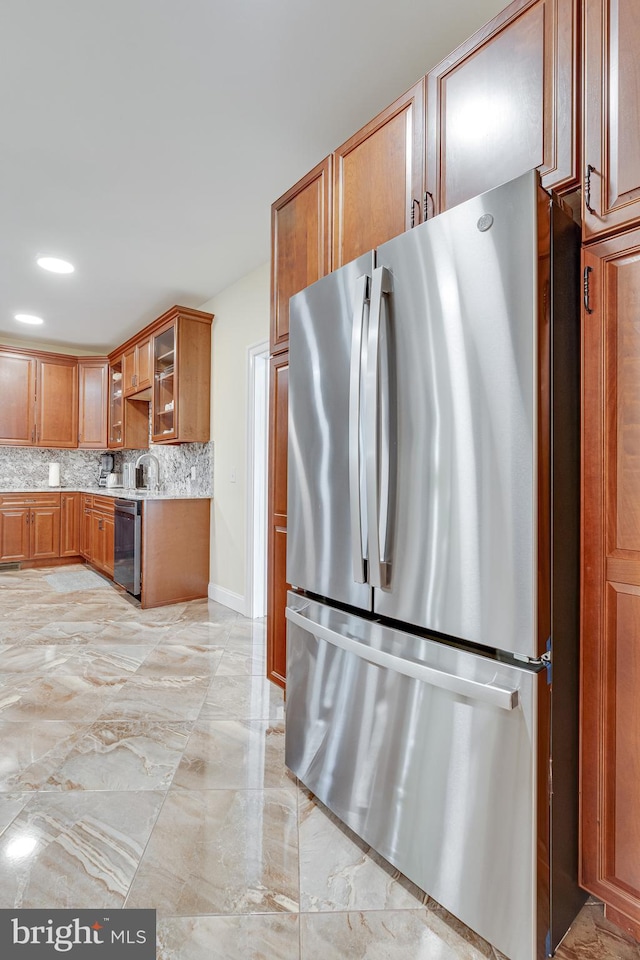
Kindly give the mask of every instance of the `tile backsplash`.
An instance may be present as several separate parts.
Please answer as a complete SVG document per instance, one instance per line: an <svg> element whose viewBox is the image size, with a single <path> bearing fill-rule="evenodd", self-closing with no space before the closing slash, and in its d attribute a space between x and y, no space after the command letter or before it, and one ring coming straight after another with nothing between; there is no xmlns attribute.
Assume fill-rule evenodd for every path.
<svg viewBox="0 0 640 960"><path fill-rule="evenodd" d="M23 447L0 446L0 489L26 490L48 485L49 463L55 462L60 464L61 485L69 488L97 486L101 450L69 450ZM174 446L150 445L149 450L159 459L161 488L163 493L188 496L213 496L213 442L179 444ZM123 451L109 451L114 453L116 471L121 470L124 462L134 462L138 455L146 451L127 450ZM190 479L192 466L197 474L195 480Z"/></svg>

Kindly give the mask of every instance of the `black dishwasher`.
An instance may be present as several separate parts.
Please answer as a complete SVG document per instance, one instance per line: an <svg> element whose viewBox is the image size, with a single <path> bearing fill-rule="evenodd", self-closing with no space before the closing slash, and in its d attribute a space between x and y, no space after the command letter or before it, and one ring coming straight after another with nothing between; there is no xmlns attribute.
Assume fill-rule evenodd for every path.
<svg viewBox="0 0 640 960"><path fill-rule="evenodd" d="M141 592L141 502L136 500L115 499L114 564L114 580L134 596L139 597Z"/></svg>

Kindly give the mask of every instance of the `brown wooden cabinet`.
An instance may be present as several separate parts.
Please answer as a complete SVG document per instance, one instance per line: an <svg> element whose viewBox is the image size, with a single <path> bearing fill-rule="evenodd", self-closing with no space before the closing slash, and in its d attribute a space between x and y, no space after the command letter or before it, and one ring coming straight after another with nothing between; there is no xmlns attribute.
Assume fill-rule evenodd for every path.
<svg viewBox="0 0 640 960"><path fill-rule="evenodd" d="M640 709L640 509L640 328L637 321L640 298L640 229L583 250L583 263L590 279L583 317L583 508L581 708L582 728L581 791L581 884L604 901L607 916L640 939Z"/></svg>
<svg viewBox="0 0 640 960"><path fill-rule="evenodd" d="M583 233L586 240L640 223L640 82L637 65L640 46L640 6L636 0L585 0L584 9L584 104Z"/></svg>
<svg viewBox="0 0 640 960"><path fill-rule="evenodd" d="M424 97L425 83L423 78L334 152L334 176L333 269L340 266L410 228L412 224L420 221L424 195Z"/></svg>
<svg viewBox="0 0 640 960"><path fill-rule="evenodd" d="M88 360L80 359L78 363L79 398L78 429L78 448L107 449L108 395L108 364L106 358L92 358Z"/></svg>
<svg viewBox="0 0 640 960"><path fill-rule="evenodd" d="M59 557L60 543L60 493L42 494L15 493L2 495L0 499L0 562L50 559Z"/></svg>
<svg viewBox="0 0 640 960"><path fill-rule="evenodd" d="M62 493L60 499L60 544L59 557L76 556L80 553L80 507L81 493Z"/></svg>
<svg viewBox="0 0 640 960"><path fill-rule="evenodd" d="M35 444L35 399L36 361L35 357L0 349L0 443L23 446Z"/></svg>
<svg viewBox="0 0 640 960"><path fill-rule="evenodd" d="M151 338L153 370L152 407L152 439L154 443L207 442L210 438L210 384L211 362L211 331L212 315L181 307L175 307L160 318Z"/></svg>
<svg viewBox="0 0 640 960"><path fill-rule="evenodd" d="M267 677L284 688L286 675L286 625L285 614L287 585L286 578L287 479L288 411L288 354L281 354L272 358L270 368L269 463L268 517L267 641Z"/></svg>
<svg viewBox="0 0 640 960"><path fill-rule="evenodd" d="M108 449L147 449L149 444L149 401L125 398L123 390L123 357L121 356L109 363L108 384L109 395L108 412Z"/></svg>
<svg viewBox="0 0 640 960"><path fill-rule="evenodd" d="M327 157L272 205L271 214L272 269L271 274L271 326L270 347L272 353L287 349L289 333L289 298L329 272L331 268L332 181L332 157Z"/></svg>
<svg viewBox="0 0 640 960"><path fill-rule="evenodd" d="M151 337L147 336L126 348L123 354L123 395L126 397L138 394L152 386L152 377Z"/></svg>
<svg viewBox="0 0 640 960"><path fill-rule="evenodd" d="M536 167L541 171L543 186L563 192L579 185L578 149L579 115L579 13L577 0L516 0L427 75L427 188L434 200L437 213Z"/></svg>
<svg viewBox="0 0 640 960"><path fill-rule="evenodd" d="M28 559L30 550L30 529L29 524L30 508L24 505L0 506L0 562L15 562Z"/></svg>
<svg viewBox="0 0 640 960"><path fill-rule="evenodd" d="M84 495L82 501L81 535L80 546L82 555L95 567L112 578L114 571L114 515L115 503L112 497L97 495L90 496Z"/></svg>
<svg viewBox="0 0 640 960"><path fill-rule="evenodd" d="M18 352L6 347L0 347L0 388L2 392L2 403L0 407L0 443L15 445L34 445L58 448L78 447L78 375L76 358L27 350Z"/></svg>
<svg viewBox="0 0 640 960"><path fill-rule="evenodd" d="M80 494L80 520L79 543L79 552L85 559L89 560L91 555L91 519L93 499L91 495Z"/></svg>
<svg viewBox="0 0 640 960"><path fill-rule="evenodd" d="M78 446L78 365L76 359L50 354L39 357L37 361L36 388L36 443L42 447L73 448Z"/></svg>

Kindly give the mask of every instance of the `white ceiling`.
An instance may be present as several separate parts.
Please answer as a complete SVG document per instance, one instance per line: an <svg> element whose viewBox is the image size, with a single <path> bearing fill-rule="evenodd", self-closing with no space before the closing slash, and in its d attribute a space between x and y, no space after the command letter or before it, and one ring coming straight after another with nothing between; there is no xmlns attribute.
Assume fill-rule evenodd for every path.
<svg viewBox="0 0 640 960"><path fill-rule="evenodd" d="M0 335L108 351L175 303L197 307L269 257L270 204L301 176L407 88L506 4L504 0L233 0L2 0L0 7ZM40 253L63 257L77 265L72 276L48 275L34 264ZM12 319L16 311L43 315L46 326L28 328Z"/></svg>

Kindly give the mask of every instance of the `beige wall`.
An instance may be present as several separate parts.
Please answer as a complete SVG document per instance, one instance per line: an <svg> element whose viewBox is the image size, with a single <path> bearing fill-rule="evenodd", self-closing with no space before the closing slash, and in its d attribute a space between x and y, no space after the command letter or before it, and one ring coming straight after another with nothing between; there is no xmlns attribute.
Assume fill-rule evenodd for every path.
<svg viewBox="0 0 640 960"><path fill-rule="evenodd" d="M245 554L247 485L246 468L247 422L247 348L269 338L269 264L265 263L224 290L199 308L214 314L212 342L212 431L214 467L214 494L211 517L210 597L232 605L235 597L244 604L246 559ZM236 481L231 482L231 473L235 470Z"/></svg>
<svg viewBox="0 0 640 960"><path fill-rule="evenodd" d="M1 343L8 346L31 349L76 356L88 356L107 355L105 354L100 354L98 350L91 350L80 348L67 344L56 344L40 341L15 338L9 337L2 335L0 338Z"/></svg>

